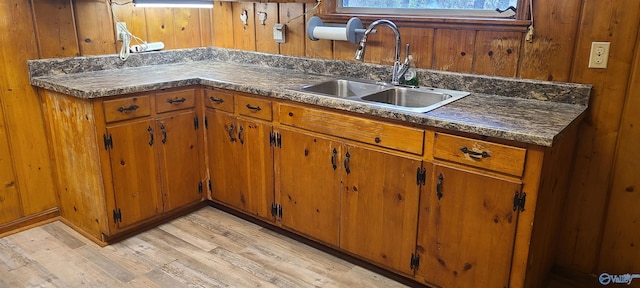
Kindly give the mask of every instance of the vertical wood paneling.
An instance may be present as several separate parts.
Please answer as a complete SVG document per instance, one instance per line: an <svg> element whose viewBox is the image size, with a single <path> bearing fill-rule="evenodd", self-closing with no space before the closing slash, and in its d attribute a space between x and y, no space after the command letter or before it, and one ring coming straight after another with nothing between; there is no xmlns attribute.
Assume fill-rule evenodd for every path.
<svg viewBox="0 0 640 288"><path fill-rule="evenodd" d="M256 26L253 15L254 15L254 4L247 2L232 2L233 11L232 18L234 34L234 47L241 50L256 51ZM244 25L240 17L244 10L247 12L247 25Z"/></svg>
<svg viewBox="0 0 640 288"><path fill-rule="evenodd" d="M356 61L354 57L357 45L347 41L320 40L316 42L324 41L325 42L331 42L333 45L333 55L335 60L353 61L354 62ZM367 57L371 57L365 54L365 62L367 62Z"/></svg>
<svg viewBox="0 0 640 288"><path fill-rule="evenodd" d="M333 45L332 41L328 40L322 40L314 41L310 40L306 33L306 24L305 25L305 55L308 57L327 59L333 59ZM318 15L318 10L315 10L308 13L305 17L305 24L312 17ZM305 11L310 11L316 4L305 4Z"/></svg>
<svg viewBox="0 0 640 288"><path fill-rule="evenodd" d="M563 266L575 268L585 272L594 272L600 243L608 192L610 188L616 143L626 92L640 16L640 2L632 0L584 0L577 43L577 49L574 56L572 82L593 84L589 114L581 126L570 193L572 200L568 202L564 219L566 229L561 238L558 262ZM612 42L608 69L587 69L591 41L608 41ZM622 225L633 225L629 221ZM639 256L631 256L637 260Z"/></svg>
<svg viewBox="0 0 640 288"><path fill-rule="evenodd" d="M476 41L476 45L474 71L475 74L516 77L518 60L520 49L520 45L522 41L522 33L514 32L504 32L478 31Z"/></svg>
<svg viewBox="0 0 640 288"><path fill-rule="evenodd" d="M213 10L213 35L214 45L218 47L225 48L234 48L234 28L233 15L232 2L215 2Z"/></svg>
<svg viewBox="0 0 640 288"><path fill-rule="evenodd" d="M0 36L0 84L0 100L4 114L4 118L9 137L9 145L13 160L17 187L21 196L23 215L28 215L44 211L56 206L54 194L52 170L45 132L45 127L39 99L34 88L30 86L26 62L29 59L38 59L38 54L31 8L28 0L0 1L0 10L2 29Z"/></svg>
<svg viewBox="0 0 640 288"><path fill-rule="evenodd" d="M434 57L433 68L440 70L470 73L472 70L476 31L470 30L437 29L435 32L434 49Z"/></svg>
<svg viewBox="0 0 640 288"><path fill-rule="evenodd" d="M432 67L432 55L433 47L434 29L428 28L421 28L411 27L409 28L400 28L403 43L406 43L410 44L410 54L412 54L416 67L421 68L426 68L428 69Z"/></svg>
<svg viewBox="0 0 640 288"><path fill-rule="evenodd" d="M32 0L33 10L38 43L39 54L41 58L50 58L78 56L80 54L74 20L71 0Z"/></svg>
<svg viewBox="0 0 640 288"><path fill-rule="evenodd" d="M9 140L6 134L6 128L4 124L4 115L2 107L0 105L0 224L6 223L21 217L21 206L20 199L16 185L16 179L11 156L11 152L9 149Z"/></svg>
<svg viewBox="0 0 640 288"><path fill-rule="evenodd" d="M175 48L191 48L200 47L201 43L201 35L200 24L199 9L190 8L177 8L173 9L174 15L174 24L173 28L174 30Z"/></svg>
<svg viewBox="0 0 640 288"><path fill-rule="evenodd" d="M304 12L304 4L298 3L281 3L279 6L279 18L280 23L286 23L286 33L285 37L286 43L279 43L280 54L296 56L305 56L305 38L307 37L305 27L304 17L300 17ZM299 17L293 20L291 20L295 17Z"/></svg>
<svg viewBox="0 0 640 288"><path fill-rule="evenodd" d="M640 44L640 36L636 42L636 48L632 69L630 85L621 124L618 141L610 199L603 236L603 242L597 271L605 271L615 274L623 274L629 271L640 271L640 262L637 257L628 257L632 255L638 255L637 251L640 244L640 215L637 211L640 206L640 155L637 151L640 146L640 98L636 96L640 95L640 49L637 49Z"/></svg>
<svg viewBox="0 0 640 288"><path fill-rule="evenodd" d="M175 31L174 29L176 26L174 19L174 9L168 8L145 8L147 31L147 42L156 42L160 41L164 43L166 49L175 49L179 47L176 42Z"/></svg>
<svg viewBox="0 0 640 288"><path fill-rule="evenodd" d="M112 54L116 51L114 27L109 6L104 0L74 0L73 3L75 11L77 33L77 37L80 48L81 55L95 55Z"/></svg>
<svg viewBox="0 0 640 288"><path fill-rule="evenodd" d="M376 26L377 33L368 35L367 41L365 59L365 63L371 63L389 65L393 65L395 57L395 50L396 46L395 35L392 30L385 26ZM357 46L356 44L352 44L354 48L350 49L350 57L353 57ZM401 42L400 52L403 56L405 48L405 43Z"/></svg>
<svg viewBox="0 0 640 288"><path fill-rule="evenodd" d="M200 46L203 47L214 46L213 37L213 9L208 9L204 8L199 10L199 14L200 36Z"/></svg>
<svg viewBox="0 0 640 288"><path fill-rule="evenodd" d="M523 46L523 53L521 57L520 66L519 77L523 78L562 81L568 81L573 57L577 27L580 20L580 9L584 0L561 1L551 0L535 0L533 4L534 9L535 33L533 43L525 42Z"/></svg>
<svg viewBox="0 0 640 288"><path fill-rule="evenodd" d="M255 36L256 38L256 51L275 54L279 54L279 46L273 38L273 27L278 21L279 14L278 11L278 3L255 3L255 9L254 22L256 26ZM260 11L266 13L266 18L263 25L259 18Z"/></svg>

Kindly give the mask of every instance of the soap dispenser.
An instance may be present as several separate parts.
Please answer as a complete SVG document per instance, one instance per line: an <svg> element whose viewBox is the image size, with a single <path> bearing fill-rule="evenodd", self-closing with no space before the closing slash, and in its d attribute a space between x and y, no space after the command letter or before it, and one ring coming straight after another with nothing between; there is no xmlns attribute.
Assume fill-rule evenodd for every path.
<svg viewBox="0 0 640 288"><path fill-rule="evenodd" d="M413 56L414 55L408 55L409 68L405 74L404 77L402 84L410 86L418 86L419 84L418 78L414 61Z"/></svg>

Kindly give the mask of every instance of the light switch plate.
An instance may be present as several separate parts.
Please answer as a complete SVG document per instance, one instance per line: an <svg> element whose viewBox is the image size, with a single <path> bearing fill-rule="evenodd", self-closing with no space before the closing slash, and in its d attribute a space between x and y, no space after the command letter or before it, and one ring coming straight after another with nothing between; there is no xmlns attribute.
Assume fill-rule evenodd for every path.
<svg viewBox="0 0 640 288"><path fill-rule="evenodd" d="M286 25L282 23L277 23L279 24L275 24L273 30L273 35L275 42L280 43L285 43L285 37Z"/></svg>

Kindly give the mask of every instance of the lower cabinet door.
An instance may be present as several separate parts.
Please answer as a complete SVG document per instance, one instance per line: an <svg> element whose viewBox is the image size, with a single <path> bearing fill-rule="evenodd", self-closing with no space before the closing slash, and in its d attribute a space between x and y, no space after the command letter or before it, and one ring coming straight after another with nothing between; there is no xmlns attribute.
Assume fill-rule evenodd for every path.
<svg viewBox="0 0 640 288"><path fill-rule="evenodd" d="M428 188L422 196L417 243L417 251L420 256L420 262L415 275L419 280L442 287L508 287L518 213L513 210L514 195L522 189L520 183L436 164L431 179L427 184Z"/></svg>
<svg viewBox="0 0 640 288"><path fill-rule="evenodd" d="M241 203L241 208L246 212L260 218L270 221L274 218L271 214L271 207L274 202L274 179L273 150L270 144L270 136L272 129L270 125L247 120L238 119L236 122L238 127L238 140L236 144L239 146L239 156L236 160L241 171L237 176L241 179L239 192Z"/></svg>
<svg viewBox="0 0 640 288"><path fill-rule="evenodd" d="M342 149L341 144L321 137L308 135L284 129L279 130L281 137L281 148L275 149L279 172L279 179L276 195L279 195L278 201L282 208L281 225L338 248L339 242L340 208L340 177L344 168L341 161Z"/></svg>
<svg viewBox="0 0 640 288"><path fill-rule="evenodd" d="M117 227L122 228L157 215L162 212L162 206L159 183L160 179L158 172L156 145L158 144L154 136L156 128L153 120L141 120L143 121L129 122L118 125L112 125L107 128L107 133L112 140L112 146L109 150L109 154L113 181L113 187L115 202L114 220Z"/></svg>
<svg viewBox="0 0 640 288"><path fill-rule="evenodd" d="M417 180L418 173L422 171L422 160L415 158L408 158L382 152L347 145L347 150L343 154L348 171L345 172L341 194L342 213L340 227L340 248L386 267L413 277L413 271L411 267L411 257L415 250L415 242L417 229L420 186Z"/></svg>
<svg viewBox="0 0 640 288"><path fill-rule="evenodd" d="M242 172L238 161L241 153L239 144L237 146L239 128L236 119L230 114L216 110L207 110L206 115L208 123L207 134L207 143L209 166L209 174L212 184L212 200L219 202L237 209L243 209L242 198L240 193L242 178Z"/></svg>
<svg viewBox="0 0 640 288"><path fill-rule="evenodd" d="M157 120L157 125L158 144L160 148L161 169L163 182L162 192L163 190L164 211L166 212L198 201L202 199L205 190L204 183L200 183L199 163L200 159L198 144L198 129L195 123L197 117L194 111L190 111L172 115ZM199 185L204 185L200 189Z"/></svg>

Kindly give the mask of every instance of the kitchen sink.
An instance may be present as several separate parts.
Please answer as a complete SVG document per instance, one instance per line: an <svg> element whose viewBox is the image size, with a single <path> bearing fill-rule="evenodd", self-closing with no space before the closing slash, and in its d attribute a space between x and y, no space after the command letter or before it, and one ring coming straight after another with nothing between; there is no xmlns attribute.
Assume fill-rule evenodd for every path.
<svg viewBox="0 0 640 288"><path fill-rule="evenodd" d="M328 81L291 88L293 90L341 98L352 101L368 103L373 105L401 110L411 112L424 113L462 98L470 94L469 92L425 87L415 87L395 86L385 83L365 80L343 79L334 79Z"/></svg>
<svg viewBox="0 0 640 288"><path fill-rule="evenodd" d="M386 84L366 81L342 79L335 79L327 81L303 86L299 89L302 91L311 92L338 97L344 97L363 96L380 91L388 87Z"/></svg>
<svg viewBox="0 0 640 288"><path fill-rule="evenodd" d="M393 87L388 89L361 97L362 100L390 106L391 107L402 107L402 109L420 113L427 112L436 108L457 100L470 94L471 93L460 91L431 88L419 88Z"/></svg>

